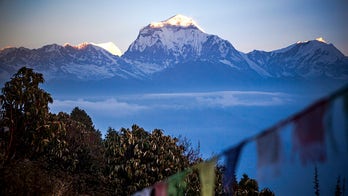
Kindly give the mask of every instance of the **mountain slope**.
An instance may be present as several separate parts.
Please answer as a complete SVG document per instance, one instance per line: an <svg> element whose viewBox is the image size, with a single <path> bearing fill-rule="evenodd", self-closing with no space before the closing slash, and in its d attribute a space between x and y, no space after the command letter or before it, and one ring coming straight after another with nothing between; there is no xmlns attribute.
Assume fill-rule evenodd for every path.
<svg viewBox="0 0 348 196"><path fill-rule="evenodd" d="M246 54L246 58L250 60L252 65L259 67L269 74L269 76L278 78L285 77L296 77L309 78L324 77L338 79L348 79L348 59L332 44L328 44L321 38L317 38L319 39L303 42L298 42L285 48L269 52L259 51L254 51Z"/></svg>
<svg viewBox="0 0 348 196"><path fill-rule="evenodd" d="M114 43L110 42L105 42L107 43L98 43L100 44L92 43L90 44L100 47L104 49L110 53L117 56L122 56L122 52Z"/></svg>

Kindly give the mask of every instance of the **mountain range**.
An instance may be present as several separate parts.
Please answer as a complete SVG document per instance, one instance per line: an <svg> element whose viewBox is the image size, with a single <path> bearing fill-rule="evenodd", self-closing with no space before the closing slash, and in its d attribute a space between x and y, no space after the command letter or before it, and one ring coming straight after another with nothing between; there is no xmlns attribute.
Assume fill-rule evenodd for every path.
<svg viewBox="0 0 348 196"><path fill-rule="evenodd" d="M269 52L256 50L246 53L239 51L228 41L223 39L216 35L212 35L205 32L192 19L182 15L176 15L164 21L151 23L140 30L138 36L122 55L118 48L111 43L104 44L84 43L74 46L69 44L61 45L53 44L34 49L9 47L0 50L0 72L1 84L21 67L26 66L43 73L47 81L100 81L110 80L114 82L137 81L141 83L186 84L190 83L201 84L232 84L236 82L251 81L280 80L332 80L346 83L348 79L348 57L343 54L333 45L320 38L314 40L295 43L287 47Z"/></svg>

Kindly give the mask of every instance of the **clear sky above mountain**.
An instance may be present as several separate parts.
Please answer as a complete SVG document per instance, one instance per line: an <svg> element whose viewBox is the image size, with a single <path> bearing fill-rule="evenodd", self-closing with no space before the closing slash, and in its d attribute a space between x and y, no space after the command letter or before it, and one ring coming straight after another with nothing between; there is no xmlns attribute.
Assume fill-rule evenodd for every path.
<svg viewBox="0 0 348 196"><path fill-rule="evenodd" d="M247 0L243 1L231 0L207 1L194 0L186 1L181 0L177 1L156 0L146 1L138 1L134 0L122 1L106 0L102 1L88 0L71 0L49 1L39 0L35 1L17 0L0 0L0 49L8 46L38 48L44 45L53 43L62 44L66 43L77 44L87 41L97 43L112 42L123 51L127 50L128 46L135 40L140 29L150 23L164 20L179 13L193 18L204 31L210 34L215 34L231 42L239 51L248 52L255 49L268 51L285 47L298 41L310 40L321 37L333 44L346 55L348 55L348 26L346 22L348 18L348 2L344 0L334 0L330 1L322 0L296 0L280 1L276 0L258 1Z"/></svg>

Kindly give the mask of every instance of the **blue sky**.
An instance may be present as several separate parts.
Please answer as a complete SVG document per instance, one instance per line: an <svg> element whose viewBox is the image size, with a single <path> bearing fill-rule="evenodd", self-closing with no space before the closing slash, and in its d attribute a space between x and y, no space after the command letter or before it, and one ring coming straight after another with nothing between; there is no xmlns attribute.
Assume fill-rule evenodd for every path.
<svg viewBox="0 0 348 196"><path fill-rule="evenodd" d="M140 29L153 21L161 21L179 13L191 17L209 34L215 34L229 41L240 51L247 52L257 49L269 51L287 46L298 41L312 40L318 37L322 37L334 45L346 55L348 55L348 25L344 24L348 16L348 2L344 0L291 0L287 1L271 0L258 1L246 0L241 1L233 0L206 1L194 0L187 1L181 0L177 1L155 0L146 1L134 0L121 1L107 0L102 1L90 0L70 0L50 1L38 0L34 1L16 0L0 0L0 48L8 46L38 48L44 45L53 43L62 44L66 43L77 44L85 41L98 43L112 41L124 52L135 39Z"/></svg>

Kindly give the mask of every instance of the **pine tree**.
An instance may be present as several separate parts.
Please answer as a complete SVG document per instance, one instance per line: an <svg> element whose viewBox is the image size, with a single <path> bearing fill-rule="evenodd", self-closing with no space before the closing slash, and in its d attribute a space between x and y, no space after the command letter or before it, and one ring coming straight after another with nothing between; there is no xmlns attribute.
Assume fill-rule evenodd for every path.
<svg viewBox="0 0 348 196"><path fill-rule="evenodd" d="M340 176L338 176L337 179L336 188L335 192L335 196L341 196L342 194L340 182Z"/></svg>
<svg viewBox="0 0 348 196"><path fill-rule="evenodd" d="M343 179L342 191L342 195L344 196L345 194L345 186L346 182L344 177Z"/></svg>
<svg viewBox="0 0 348 196"><path fill-rule="evenodd" d="M320 195L319 184L318 173L317 166L315 166L314 171L314 179L313 184L314 182L314 187L315 195L318 196Z"/></svg>

